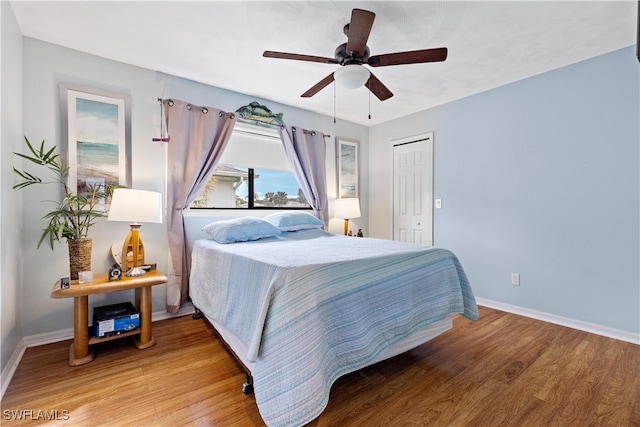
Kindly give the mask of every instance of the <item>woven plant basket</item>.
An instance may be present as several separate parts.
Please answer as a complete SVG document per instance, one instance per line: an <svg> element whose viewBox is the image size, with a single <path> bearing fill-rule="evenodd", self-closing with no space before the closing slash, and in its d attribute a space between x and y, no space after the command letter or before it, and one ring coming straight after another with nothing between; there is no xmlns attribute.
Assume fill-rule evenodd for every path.
<svg viewBox="0 0 640 427"><path fill-rule="evenodd" d="M92 239L87 237L83 238L75 239L67 239L68 246L70 267L70 276L71 280L77 280L79 277L78 273L82 271L91 271Z"/></svg>

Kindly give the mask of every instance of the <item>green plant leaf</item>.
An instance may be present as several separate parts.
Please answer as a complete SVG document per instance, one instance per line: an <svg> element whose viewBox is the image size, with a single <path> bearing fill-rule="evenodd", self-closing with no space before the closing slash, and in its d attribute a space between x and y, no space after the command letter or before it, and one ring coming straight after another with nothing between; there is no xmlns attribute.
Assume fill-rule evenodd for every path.
<svg viewBox="0 0 640 427"><path fill-rule="evenodd" d="M55 205L53 209L45 214L42 219L47 221L47 225L43 230L37 245L38 249L46 240L53 250L54 243L63 239L72 239L88 236L89 228L95 224L97 218L107 216L107 211L97 208L100 200L111 196L113 189L120 186L97 186L90 188L89 194L80 194L71 191L67 185L67 179L69 168L56 151L56 146L48 148L44 139L39 146L34 146L25 135L24 140L27 147L26 153L13 153L17 156L36 165L45 167L56 177L49 181L44 181L36 175L24 170L19 170L14 167L14 172L20 180L12 188L19 190L34 184L56 184L61 186L64 196L61 201L47 200Z"/></svg>

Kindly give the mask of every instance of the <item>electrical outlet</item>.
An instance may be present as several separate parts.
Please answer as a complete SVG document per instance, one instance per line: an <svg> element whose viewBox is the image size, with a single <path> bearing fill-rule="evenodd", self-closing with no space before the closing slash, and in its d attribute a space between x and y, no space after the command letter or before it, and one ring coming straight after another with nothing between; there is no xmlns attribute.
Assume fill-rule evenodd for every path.
<svg viewBox="0 0 640 427"><path fill-rule="evenodd" d="M520 286L520 274L516 273L512 273L511 276L511 284L515 286Z"/></svg>
<svg viewBox="0 0 640 427"><path fill-rule="evenodd" d="M440 199L435 199L435 208L437 209L441 209L442 207L442 200Z"/></svg>

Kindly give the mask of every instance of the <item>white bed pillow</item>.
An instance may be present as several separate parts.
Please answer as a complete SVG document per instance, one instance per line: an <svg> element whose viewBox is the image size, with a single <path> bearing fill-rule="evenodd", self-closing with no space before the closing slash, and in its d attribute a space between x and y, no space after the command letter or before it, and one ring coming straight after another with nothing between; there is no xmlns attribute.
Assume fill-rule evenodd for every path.
<svg viewBox="0 0 640 427"><path fill-rule="evenodd" d="M219 221L208 224L201 229L213 237L213 239L219 243L228 243L250 241L257 240L263 238L276 236L282 232L279 229L269 222L261 218L253 217L242 217L234 219Z"/></svg>
<svg viewBox="0 0 640 427"><path fill-rule="evenodd" d="M297 211L290 211L288 212L284 212L272 214L263 218L282 231L292 231L321 228L325 225L322 221L313 215L307 212Z"/></svg>

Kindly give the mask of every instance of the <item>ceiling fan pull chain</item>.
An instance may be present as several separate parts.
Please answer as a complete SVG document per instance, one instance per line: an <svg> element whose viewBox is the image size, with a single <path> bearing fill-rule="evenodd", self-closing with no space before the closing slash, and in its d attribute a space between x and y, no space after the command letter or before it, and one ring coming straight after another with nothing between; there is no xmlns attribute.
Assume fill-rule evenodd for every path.
<svg viewBox="0 0 640 427"><path fill-rule="evenodd" d="M333 122L335 125L336 121L336 85L335 80L333 85L334 91L334 101Z"/></svg>
<svg viewBox="0 0 640 427"><path fill-rule="evenodd" d="M369 121L371 118L371 89L370 91L369 89L368 94L369 112L368 117ZM368 88L370 89L371 85L371 78L369 75L368 84Z"/></svg>
<svg viewBox="0 0 640 427"><path fill-rule="evenodd" d="M367 80L367 89L369 89L369 120L371 120L371 74L369 74L369 78Z"/></svg>

